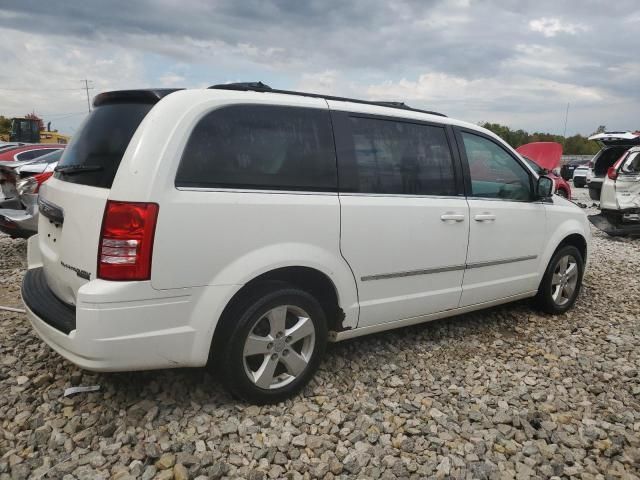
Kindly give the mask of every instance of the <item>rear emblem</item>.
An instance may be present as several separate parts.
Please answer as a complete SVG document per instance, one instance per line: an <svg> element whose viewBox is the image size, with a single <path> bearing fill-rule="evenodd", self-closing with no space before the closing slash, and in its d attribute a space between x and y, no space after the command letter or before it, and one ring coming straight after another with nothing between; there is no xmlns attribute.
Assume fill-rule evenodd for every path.
<svg viewBox="0 0 640 480"><path fill-rule="evenodd" d="M90 273L77 267L74 267L65 263L61 261L60 264L65 268L74 271L77 275L79 277L88 280L90 280Z"/></svg>

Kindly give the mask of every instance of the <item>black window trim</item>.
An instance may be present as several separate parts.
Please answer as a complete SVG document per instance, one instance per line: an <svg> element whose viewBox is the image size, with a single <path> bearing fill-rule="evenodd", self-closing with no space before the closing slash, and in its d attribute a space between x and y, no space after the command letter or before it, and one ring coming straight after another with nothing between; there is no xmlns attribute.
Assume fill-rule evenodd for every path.
<svg viewBox="0 0 640 480"><path fill-rule="evenodd" d="M335 147L338 170L338 190L341 195L360 196L419 198L460 198L465 196L461 158L457 151L454 133L450 124L404 117L350 111L346 110L330 110L334 129ZM362 192L355 191L355 178L343 179L341 174L345 169L344 165L351 164L351 169L354 170L355 159L352 154L352 126L348 118L360 118L389 121L441 128L445 131L445 137L448 145L453 168L455 195L450 195L410 194Z"/></svg>
<svg viewBox="0 0 640 480"><path fill-rule="evenodd" d="M492 201L501 201L523 203L540 203L540 199L536 198L535 193L535 177L530 168L525 164L524 160L515 155L507 149L493 137L483 132L468 128L457 126L453 126L454 134L462 165L464 180L464 186L467 198L470 199ZM530 190L530 199L526 201L511 199L498 198L476 197L472 196L472 191L470 170L463 139L461 135L463 132L478 136L491 142L500 148L517 162L523 169L529 178Z"/></svg>
<svg viewBox="0 0 640 480"><path fill-rule="evenodd" d="M239 102L237 103L229 103L209 109L199 115L195 122L181 148L180 160L177 164L173 177L174 189L181 191L224 192L250 193L283 194L322 194L337 195L339 183L338 176L338 164L336 151L335 134L331 112L328 108L303 105L275 104L271 104L247 102ZM183 182L179 182L177 175L185 152L188 144L195 129L201 121L211 113L220 111L229 108L240 107L238 106L271 107L319 110L328 114L329 118L329 126L331 133L331 144L333 148L334 167L336 178L335 186L331 188L296 187L292 186L238 184L228 185L222 184L213 186L197 185L189 185Z"/></svg>

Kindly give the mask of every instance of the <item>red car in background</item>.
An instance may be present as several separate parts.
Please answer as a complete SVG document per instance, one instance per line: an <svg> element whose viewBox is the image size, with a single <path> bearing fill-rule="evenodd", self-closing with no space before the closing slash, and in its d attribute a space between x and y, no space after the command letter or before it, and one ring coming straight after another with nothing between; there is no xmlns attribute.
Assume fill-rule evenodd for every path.
<svg viewBox="0 0 640 480"><path fill-rule="evenodd" d="M554 180L555 189L555 193L567 199L571 199L571 188L567 181L553 171L560 166L562 154L562 144L555 142L535 142L519 146L516 150L539 175L546 175Z"/></svg>
<svg viewBox="0 0 640 480"><path fill-rule="evenodd" d="M20 146L0 151L0 161L19 161L32 160L41 156L52 152L58 150L64 149L66 145L62 144L26 144Z"/></svg>

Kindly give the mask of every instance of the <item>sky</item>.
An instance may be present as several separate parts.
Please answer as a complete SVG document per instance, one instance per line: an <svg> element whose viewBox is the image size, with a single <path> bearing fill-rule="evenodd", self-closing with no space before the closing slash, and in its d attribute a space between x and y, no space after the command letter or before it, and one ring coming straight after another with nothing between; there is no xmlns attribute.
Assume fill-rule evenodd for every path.
<svg viewBox="0 0 640 480"><path fill-rule="evenodd" d="M91 98L102 91L154 87L203 88L213 84L240 81L263 81L274 88L292 89L368 99L402 101L414 107L435 110L469 122L489 121L505 124L513 128L562 134L565 127L565 113L569 103L567 134L590 134L603 124L610 130L640 129L640 11L635 0L602 1L444 0L401 1L387 0L262 0L68 0L52 3L35 0L0 0L0 115L19 116L34 111L63 133L73 134L88 111L84 79L89 80Z"/></svg>

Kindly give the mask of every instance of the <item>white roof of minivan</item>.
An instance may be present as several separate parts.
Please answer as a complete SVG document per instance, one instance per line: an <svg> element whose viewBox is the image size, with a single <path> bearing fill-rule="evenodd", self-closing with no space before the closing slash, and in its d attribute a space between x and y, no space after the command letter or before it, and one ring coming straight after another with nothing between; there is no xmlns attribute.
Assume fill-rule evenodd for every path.
<svg viewBox="0 0 640 480"><path fill-rule="evenodd" d="M335 97L295 92L278 92L210 88L206 89L190 89L176 91L161 101L166 101L173 97L174 99L190 97L193 102L201 101L222 100L231 102L238 101L245 103L250 102L296 106L307 106L321 108L328 105L331 110L380 115L431 122L446 125L454 125L478 131L497 139L503 144L508 145L505 141L491 131L472 123L451 118L435 112L429 112L416 109L388 106L384 105L384 102L364 101L352 99L339 99Z"/></svg>

